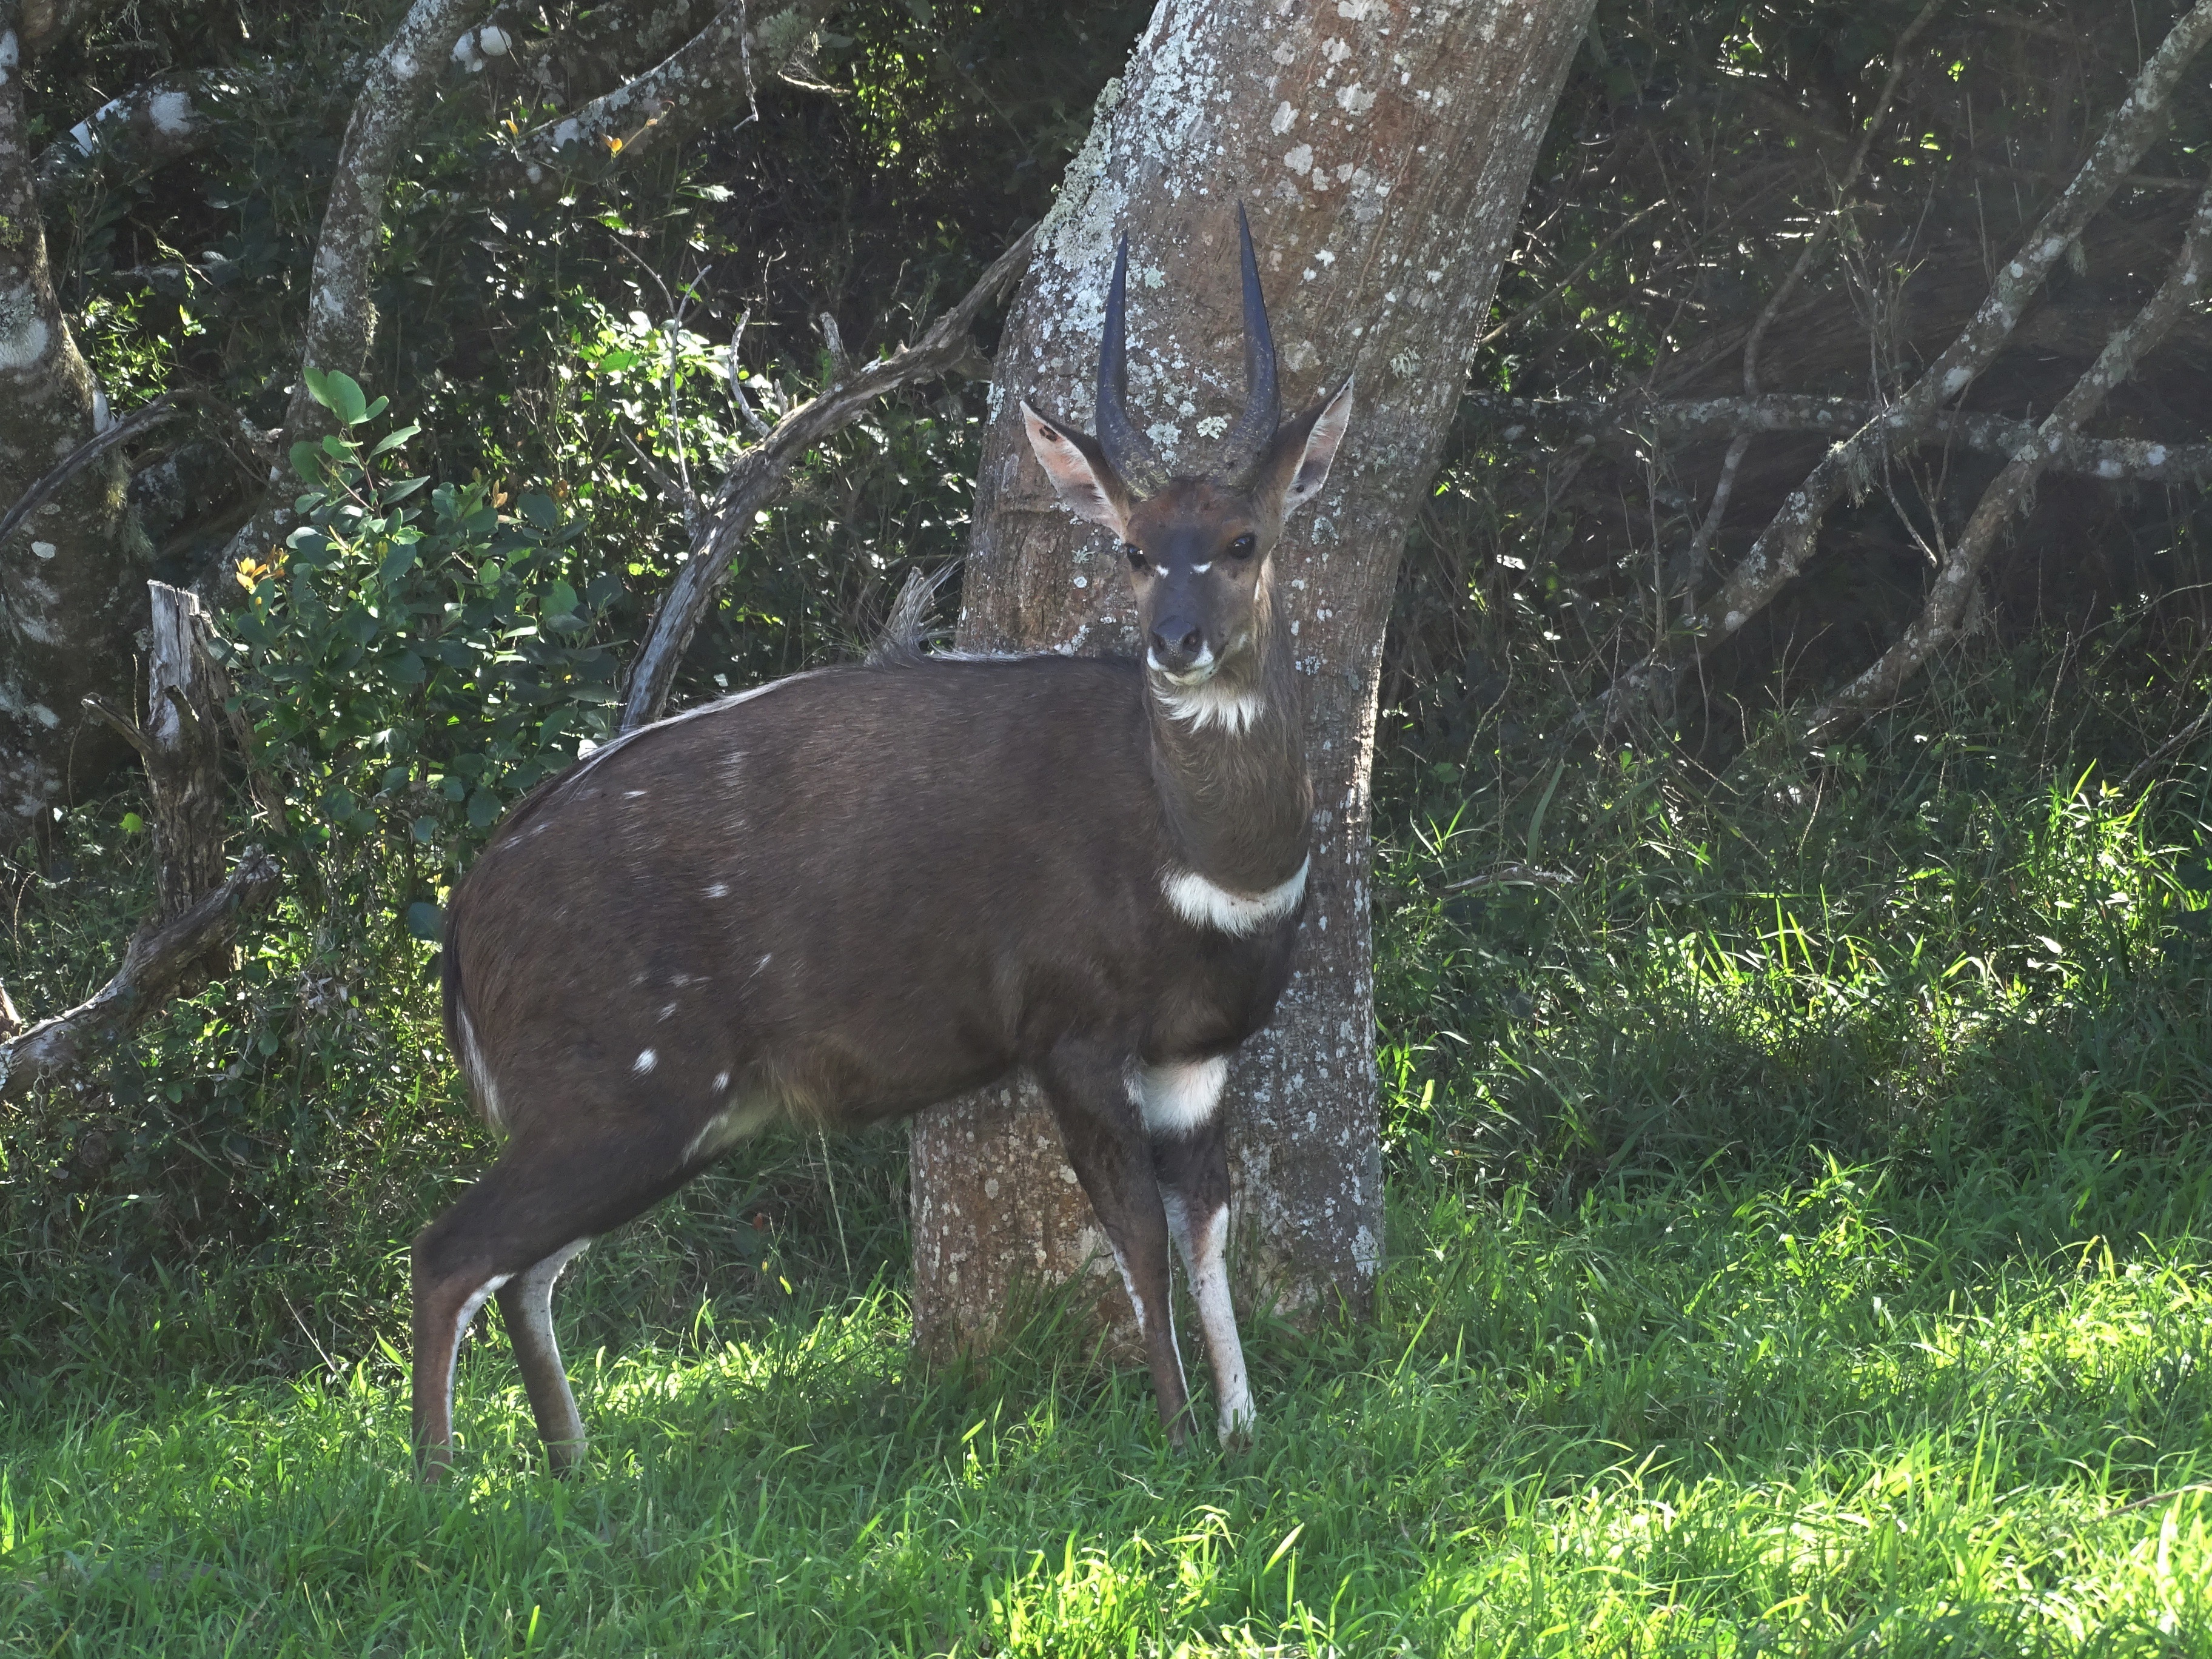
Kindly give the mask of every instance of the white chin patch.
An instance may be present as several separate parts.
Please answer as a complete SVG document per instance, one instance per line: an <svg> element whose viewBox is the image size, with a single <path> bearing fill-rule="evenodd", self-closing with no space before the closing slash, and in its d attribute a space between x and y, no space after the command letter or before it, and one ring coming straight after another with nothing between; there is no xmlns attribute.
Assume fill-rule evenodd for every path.
<svg viewBox="0 0 2212 1659"><path fill-rule="evenodd" d="M1295 911L1302 898L1310 862L1309 855L1293 875L1275 887L1258 895L1240 894L1225 889L1194 872L1165 872L1163 876L1163 889L1172 908L1188 923L1240 937L1254 934Z"/></svg>
<svg viewBox="0 0 2212 1659"><path fill-rule="evenodd" d="M1188 1133L1209 1123L1218 1109L1228 1068L1227 1056L1216 1056L1209 1059L1152 1065L1139 1062L1131 1065L1127 1079L1129 1094L1148 1131L1157 1133Z"/></svg>

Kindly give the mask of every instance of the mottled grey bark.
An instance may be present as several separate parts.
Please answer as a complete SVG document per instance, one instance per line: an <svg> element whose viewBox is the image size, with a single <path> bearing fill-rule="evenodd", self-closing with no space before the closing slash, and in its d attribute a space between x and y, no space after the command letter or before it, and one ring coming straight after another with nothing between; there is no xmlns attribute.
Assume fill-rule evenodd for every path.
<svg viewBox="0 0 2212 1659"><path fill-rule="evenodd" d="M1292 611L1308 704L1307 748L1317 798L1308 909L1294 978L1271 1025L1237 1056L1228 1091L1241 1280L1248 1296L1303 1315L1370 1310L1382 1227L1368 905L1368 782L1382 641L1404 535L1436 466L1557 93L1590 9L1589 0L1484 0L1455 8L1352 0L1294 10L1273 0L1164 0L1072 167L1001 340L958 638L963 647L1133 652L1131 600L1109 538L1063 514L1022 437L1016 398L1073 416L1087 412L1115 238L1130 234L1130 406L1170 465L1195 471L1243 401L1235 204L1249 205L1290 410L1356 370L1358 404L1328 491L1291 526L1273 556ZM1051 1121L1025 1085L943 1108L916 1121L912 1139L916 1335L927 1349L988 1340L1004 1317L1010 1284L1091 1276L1073 1292L1126 1329L1128 1309Z"/></svg>
<svg viewBox="0 0 2212 1659"><path fill-rule="evenodd" d="M17 846L72 788L102 779L130 751L112 733L82 721L79 706L86 696L127 696L132 681L135 634L145 621L145 544L128 508L126 471L112 452L72 474L0 546L0 845ZM16 0L0 0L0 511L3 511L106 423L106 410L53 292L27 138Z"/></svg>
<svg viewBox="0 0 2212 1659"><path fill-rule="evenodd" d="M359 375L376 324L371 294L385 204L395 173L423 112L452 63L455 44L471 22L489 9L489 0L416 0L393 36L369 62L340 150L313 262L301 354L303 368ZM210 579L219 583L240 556L264 554L291 529L296 515L279 499L264 506L238 533ZM316 440L337 430L332 415L313 399L303 373L292 388L283 429L288 444ZM270 484L282 483L282 468L271 468Z"/></svg>
<svg viewBox="0 0 2212 1659"><path fill-rule="evenodd" d="M2171 95L2191 62L2212 38L2212 0L2197 0L2148 58L2082 167L1997 275L1990 293L1961 332L1897 402L1829 451L1790 496L1711 600L1701 603L1682 629L1620 676L1584 717L1611 726L1633 718L1668 690L1686 663L1741 629L1794 577L1814 550L1820 523L1849 487L1874 477L1893 449L1916 441L2002 350L2052 267L2166 127Z"/></svg>
<svg viewBox="0 0 2212 1659"><path fill-rule="evenodd" d="M172 921L221 884L227 797L220 758L228 683L209 650L210 623L197 595L158 581L150 583L151 620L149 630L147 713L143 724L108 705L94 701L88 706L139 754L149 778L152 838L157 869L156 921Z"/></svg>
<svg viewBox="0 0 2212 1659"><path fill-rule="evenodd" d="M98 177L112 185L144 174L202 148L210 140L212 113L223 102L244 93L244 82L231 75L213 72L164 78L135 88L108 101L40 153L35 164L36 185L42 196L52 201Z"/></svg>
<svg viewBox="0 0 2212 1659"><path fill-rule="evenodd" d="M1987 556L2011 521L2031 506L2035 481L2077 441L2081 427L2187 310L2203 302L2212 271L2212 185L2208 185L2194 211L2175 262L2161 286L2129 325L2114 333L2097 359L2015 452L2005 468L1987 489L1966 526L1947 550L1920 615L1897 643L1810 717L1808 732L1815 738L1831 736L1895 696L1905 680L1954 635Z"/></svg>
<svg viewBox="0 0 2212 1659"><path fill-rule="evenodd" d="M823 20L835 9L835 0L801 0L801 3L781 7L769 1L757 5L725 4L702 29L660 62L632 80L522 137L513 162L526 185L546 184L565 171L617 156L624 161L652 148L742 115L748 119L761 82L780 76L813 50Z"/></svg>

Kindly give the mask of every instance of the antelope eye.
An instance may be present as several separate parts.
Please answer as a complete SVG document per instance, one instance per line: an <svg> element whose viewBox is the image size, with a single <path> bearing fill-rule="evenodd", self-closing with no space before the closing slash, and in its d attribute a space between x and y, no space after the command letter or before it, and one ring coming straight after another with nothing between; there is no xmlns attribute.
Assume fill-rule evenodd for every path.
<svg viewBox="0 0 2212 1659"><path fill-rule="evenodd" d="M1133 543L1125 543L1122 550L1132 568L1139 569L1146 568L1146 561L1143 550Z"/></svg>
<svg viewBox="0 0 2212 1659"><path fill-rule="evenodd" d="M1253 533L1248 532L1236 538L1231 544L1228 550L1233 557L1242 560L1251 557L1256 550L1256 538Z"/></svg>

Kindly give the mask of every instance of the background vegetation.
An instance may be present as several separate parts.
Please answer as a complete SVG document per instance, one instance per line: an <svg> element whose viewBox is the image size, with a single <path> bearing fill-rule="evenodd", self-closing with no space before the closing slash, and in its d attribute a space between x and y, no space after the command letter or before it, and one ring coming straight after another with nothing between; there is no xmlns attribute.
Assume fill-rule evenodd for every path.
<svg viewBox="0 0 2212 1659"><path fill-rule="evenodd" d="M1169 1458L1140 1386L1091 1364L1049 1309L988 1370L921 1375L903 1350L902 1138L751 1147L578 1264L558 1307L598 1446L580 1482L548 1482L495 1323L465 1355L462 1479L426 1495L404 1474L405 1241L488 1155L436 1031L434 902L507 800L605 726L614 672L684 541L630 444L708 467L744 435L722 350L770 415L823 376L822 311L857 349L910 334L1041 210L1144 9L842 8L802 85L763 92L761 118L611 181L485 204L486 130L527 90L489 71L444 99L390 227L369 410L313 478L320 535L236 583L232 670L287 797L281 835L306 880L222 981L168 1012L104 1081L0 1119L0 1644L16 1651L1038 1652L2212 1652L2204 1269L2212 1255L2212 999L2201 493L2055 479L1988 583L1985 625L1850 741L1808 750L1778 711L1863 665L1919 599L1926 540L1966 512L1995 462L1934 456L1869 491L1783 603L1633 744L1591 744L1571 717L1655 631L1651 562L1709 500L1721 449L1513 411L1499 398L1626 405L1729 390L1729 331L1789 266L1915 6L1607 0L1562 103L1487 353L1401 583L1377 754L1378 1018L1393 1209L1382 1318L1319 1340L1255 1322L1262 1434L1247 1452ZM112 399L204 384L265 422L282 407L289 319L344 106L327 92L390 11L137 4L37 87L49 133L156 70L219 68L253 88L209 155L49 202L55 258ZM1869 397L1958 325L2174 10L2082 4L1942 8L1843 237L1766 354L1792 390ZM957 557L982 385L901 402L811 460L687 660L690 696L853 652L908 568ZM65 1006L100 982L150 889L136 793L124 787L12 859L0 977L25 1009ZM2203 82L1987 392L1990 407L2053 397L2157 276L2205 159ZM2203 433L2201 309L2106 422L2118 436ZM238 521L206 439L180 442L163 556L191 576ZM1761 524L1818 440L1753 449L1730 524ZM1458 886L1510 860L1571 880Z"/></svg>

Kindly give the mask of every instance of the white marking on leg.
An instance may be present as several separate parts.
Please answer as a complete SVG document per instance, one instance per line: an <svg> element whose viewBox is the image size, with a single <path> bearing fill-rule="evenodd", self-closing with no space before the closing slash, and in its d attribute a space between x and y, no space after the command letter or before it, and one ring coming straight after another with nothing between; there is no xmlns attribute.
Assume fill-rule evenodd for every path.
<svg viewBox="0 0 2212 1659"><path fill-rule="evenodd" d="M1173 909L1193 926L1213 928L1237 937L1249 936L1293 913L1302 899L1310 867L1310 856L1288 879L1258 895L1240 894L1224 888L1194 871L1163 872L1162 887Z"/></svg>
<svg viewBox="0 0 2212 1659"><path fill-rule="evenodd" d="M1147 1304L1134 1287L1133 1279L1121 1250L1109 1237L1109 1243L1135 1315L1140 1337L1150 1340ZM1171 1291L1166 1314L1168 1342L1176 1361L1179 1382L1185 1400L1188 1399L1188 1380L1183 1370L1174 1322Z"/></svg>
<svg viewBox="0 0 2212 1659"><path fill-rule="evenodd" d="M1133 1061L1124 1079L1131 1098L1139 1109L1148 1133L1186 1134L1210 1122L1218 1108L1229 1065L1226 1055L1196 1060L1172 1061L1157 1065Z"/></svg>
<svg viewBox="0 0 2212 1659"><path fill-rule="evenodd" d="M1218 1433L1224 1440L1238 1431L1249 1431L1257 1420L1241 1349L1225 1264L1228 1209L1224 1204L1208 1218L1202 1234L1194 1237L1189 1215L1180 1194L1163 1194L1170 1229L1189 1274L1218 1397Z"/></svg>
<svg viewBox="0 0 2212 1659"><path fill-rule="evenodd" d="M553 1437L580 1448L586 1437L572 1393L568 1389L551 1318L550 1302L556 1282L570 1261L590 1246L590 1238L575 1239L531 1268L522 1277L519 1321L525 1330L510 1335L528 1337L550 1357L555 1375L562 1382L569 1419L566 1432Z"/></svg>
<svg viewBox="0 0 2212 1659"><path fill-rule="evenodd" d="M459 1343L473 1319L490 1296L507 1283L513 1275L502 1273L494 1275L465 1298L456 1316L445 1385L446 1414L449 1432L453 1420L454 1383Z"/></svg>
<svg viewBox="0 0 2212 1659"><path fill-rule="evenodd" d="M462 1066L487 1126L504 1133L507 1127L497 1086L484 1058L465 1007L458 1011Z"/></svg>

